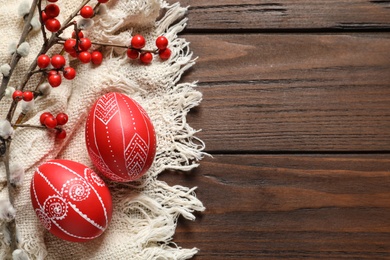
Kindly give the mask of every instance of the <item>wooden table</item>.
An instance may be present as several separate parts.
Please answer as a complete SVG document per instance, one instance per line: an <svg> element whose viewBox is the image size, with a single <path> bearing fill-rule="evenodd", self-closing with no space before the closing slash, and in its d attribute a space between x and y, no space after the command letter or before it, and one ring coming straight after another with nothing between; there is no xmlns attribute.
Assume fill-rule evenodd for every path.
<svg viewBox="0 0 390 260"><path fill-rule="evenodd" d="M180 35L189 41L191 50L199 57L197 64L182 78L185 82L199 80L198 86L204 97L203 103L188 115L188 123L196 129L203 129L197 136L206 142L206 152L213 156L202 160L198 169L190 173L166 173L161 178L171 184L180 184L190 187L198 186L197 195L208 209L193 222L180 220L174 241L180 246L187 248L198 247L201 252L193 259L303 259L390 259L390 1L362 0L282 0L278 1L258 0L235 1L231 0L181 0L183 6L189 5L187 29Z"/></svg>

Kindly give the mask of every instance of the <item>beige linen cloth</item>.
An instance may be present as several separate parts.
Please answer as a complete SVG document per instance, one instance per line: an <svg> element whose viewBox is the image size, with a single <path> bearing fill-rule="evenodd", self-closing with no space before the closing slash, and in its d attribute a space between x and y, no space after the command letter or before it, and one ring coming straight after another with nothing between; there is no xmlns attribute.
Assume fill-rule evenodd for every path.
<svg viewBox="0 0 390 260"><path fill-rule="evenodd" d="M186 123L186 116L189 110L200 103L202 96L195 88L195 83L183 83L179 81L183 72L195 63L187 41L176 35L186 26L185 9L178 4L171 5L162 0L110 0L107 4L107 11L93 18L95 24L84 33L95 42L107 42L128 45L133 34L140 33L145 36L148 49L153 49L156 37L163 34L169 39L173 57L163 63L158 57L149 65L142 65L138 60L134 61L128 59L124 49L103 48L105 58L102 65L81 64L75 59L67 57L68 63L77 70L77 78L71 82L64 79L61 86L52 90L51 94L46 98L38 98L33 109L27 114L26 123L39 125L39 115L46 110L53 113L66 112L69 116L69 121L65 128L69 136L63 141L56 140L53 132L38 129L20 128L14 133L11 151L11 163L19 163L26 171L23 184L18 190L16 197L17 225L22 239L21 246L28 254L31 259L143 259L189 259L199 250L195 248L184 249L172 241L178 217L182 216L190 220L195 219L193 212L205 210L202 204L195 196L194 187L171 186L157 179L162 171L171 169L187 171L195 167L203 155L203 142L194 136L197 132ZM124 184L108 183L112 192L114 209L112 221L105 233L97 239L86 243L73 243L60 240L46 231L40 223L32 208L29 195L30 181L35 169L42 163L53 158L70 159L84 164L95 170L87 153L84 137L85 120L89 109L98 97L109 91L118 91L126 94L138 101L148 113L155 127L157 138L157 153L155 161L150 170L141 180ZM18 41L24 24L23 20L18 14L18 7L22 0L0 0L0 33L1 37L0 50L0 65L10 61L9 45ZM15 87L36 55L42 44L42 37L39 30L31 33L27 40L31 47L29 56L21 60L10 85ZM60 0L56 3L61 7L60 21L64 21L68 16L80 4L80 0ZM0 118L5 118L11 100L5 97L0 103ZM6 247L4 242L0 242L0 259L5 259ZM5 182L4 166L0 167L0 181ZM49 54L55 54L61 50L61 46L56 46ZM37 77L28 82L31 88L37 84ZM2 197L7 195L4 187L1 192ZM71 31L66 31L65 35L69 37Z"/></svg>

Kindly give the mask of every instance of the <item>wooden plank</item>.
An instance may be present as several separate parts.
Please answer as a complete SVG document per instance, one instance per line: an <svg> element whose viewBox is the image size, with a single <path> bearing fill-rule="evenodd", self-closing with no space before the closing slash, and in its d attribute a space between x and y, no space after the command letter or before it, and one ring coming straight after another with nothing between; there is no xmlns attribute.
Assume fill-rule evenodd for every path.
<svg viewBox="0 0 390 260"><path fill-rule="evenodd" d="M390 33L355 33L351 34L211 34L201 35L187 34L183 35L191 44L191 49L199 58L193 72L187 80L198 80L202 83L254 82L259 81L268 83L274 79L277 84L298 83L322 86L326 84L333 85L388 85L390 78Z"/></svg>
<svg viewBox="0 0 390 260"><path fill-rule="evenodd" d="M278 259L285 258L300 259L304 258L317 259L386 259L390 257L390 155L342 155L338 156L318 155L219 155L203 160L199 169L191 173L165 173L160 178L172 185L178 184L190 187L198 186L196 193L199 199L205 203L206 211L199 215L195 223L180 220L174 240L178 245L190 248L196 246L201 250L196 259L256 259L269 258Z"/></svg>
<svg viewBox="0 0 390 260"><path fill-rule="evenodd" d="M268 29L357 29L390 28L390 1L362 0L329 0L317 1L303 0L299 1L293 0L249 0L245 1L225 0L210 1L208 0L180 0L182 6L189 6L189 11L188 16L189 20L187 30L218 30L251 29L255 30ZM177 0L170 0L169 3L173 3Z"/></svg>
<svg viewBox="0 0 390 260"><path fill-rule="evenodd" d="M278 34L222 35L218 34L202 35L184 35L191 43L192 50L199 58L192 70L184 77L183 81L199 80L199 89L204 95L204 102L189 115L189 123L195 128L204 130L197 135L206 142L207 150L211 152L260 151L373 151L390 150L390 34L368 34L325 35L319 34Z"/></svg>

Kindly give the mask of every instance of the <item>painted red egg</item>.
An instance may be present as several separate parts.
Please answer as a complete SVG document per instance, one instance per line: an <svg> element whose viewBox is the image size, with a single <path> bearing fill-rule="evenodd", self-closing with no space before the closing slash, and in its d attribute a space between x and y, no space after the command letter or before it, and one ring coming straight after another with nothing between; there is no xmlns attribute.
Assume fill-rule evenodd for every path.
<svg viewBox="0 0 390 260"><path fill-rule="evenodd" d="M105 231L109 224L112 216L112 200L110 192L103 180L93 171L84 165L70 160L51 160L39 166L35 172L31 181L30 192L33 207L38 217L45 228L54 235L62 239L73 242L86 242L98 237Z"/></svg>
<svg viewBox="0 0 390 260"><path fill-rule="evenodd" d="M122 182L127 182L135 180L145 174L152 164L156 153L156 139L154 127L149 117L146 112L136 101L121 93L111 92L99 98L90 110L87 120L85 133L86 143L89 155L93 163L101 173L113 181Z"/></svg>

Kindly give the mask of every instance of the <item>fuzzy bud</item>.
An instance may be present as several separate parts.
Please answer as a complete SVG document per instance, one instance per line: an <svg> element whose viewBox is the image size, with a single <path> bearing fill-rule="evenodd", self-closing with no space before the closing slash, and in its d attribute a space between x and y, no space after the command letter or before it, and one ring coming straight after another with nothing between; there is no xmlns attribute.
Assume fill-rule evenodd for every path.
<svg viewBox="0 0 390 260"><path fill-rule="evenodd" d="M85 30L93 26L94 22L92 19L87 19L83 18L78 21L78 28L81 30Z"/></svg>
<svg viewBox="0 0 390 260"><path fill-rule="evenodd" d="M29 258L27 254L24 250L20 249L17 249L13 251L12 256L12 260L29 260Z"/></svg>
<svg viewBox="0 0 390 260"><path fill-rule="evenodd" d="M100 5L98 8L96 13L99 15L102 15L107 14L107 5Z"/></svg>
<svg viewBox="0 0 390 260"><path fill-rule="evenodd" d="M7 64L3 64L0 68L0 72L6 77L8 77L10 73L11 69L10 65L6 63Z"/></svg>
<svg viewBox="0 0 390 260"><path fill-rule="evenodd" d="M34 102L35 104L34 100L32 100L27 102L23 100L21 102L21 106L22 112L23 114L27 114L34 106Z"/></svg>
<svg viewBox="0 0 390 260"><path fill-rule="evenodd" d="M22 17L24 17L29 14L30 10L30 2L25 0L21 2L18 8L18 15Z"/></svg>
<svg viewBox="0 0 390 260"><path fill-rule="evenodd" d="M25 57L29 54L30 50L30 46L28 42L24 42L16 49L18 50L16 50L19 55L23 57Z"/></svg>
<svg viewBox="0 0 390 260"><path fill-rule="evenodd" d="M43 83L45 84L41 84L38 88L38 91L44 96L46 96L50 94L51 92L52 87L47 83Z"/></svg>
<svg viewBox="0 0 390 260"><path fill-rule="evenodd" d="M14 163L10 165L10 179L11 185L15 186L13 187L18 187L22 185L23 183L25 172L23 168L20 164L16 163Z"/></svg>
<svg viewBox="0 0 390 260"><path fill-rule="evenodd" d="M1 120L0 121L0 137L4 138L2 139L7 139L13 135L14 131L14 130L9 121L4 119L3 119Z"/></svg>
<svg viewBox="0 0 390 260"><path fill-rule="evenodd" d="M41 24L38 16L34 16L31 21L30 24L32 26L33 30L39 30L41 28Z"/></svg>
<svg viewBox="0 0 390 260"><path fill-rule="evenodd" d="M16 210L14 208L8 200L1 200L0 203L0 219L8 222L14 219L16 214Z"/></svg>
<svg viewBox="0 0 390 260"><path fill-rule="evenodd" d="M23 240L22 233L21 235L20 229L16 224L15 227L15 234L16 242L18 246L18 248L22 248L21 247L24 241Z"/></svg>
<svg viewBox="0 0 390 260"><path fill-rule="evenodd" d="M11 42L8 48L8 54L11 55L12 55L16 52L18 43L16 42Z"/></svg>
<svg viewBox="0 0 390 260"><path fill-rule="evenodd" d="M15 90L15 88L11 87L7 87L5 91L5 96L8 97L12 97L13 94Z"/></svg>

